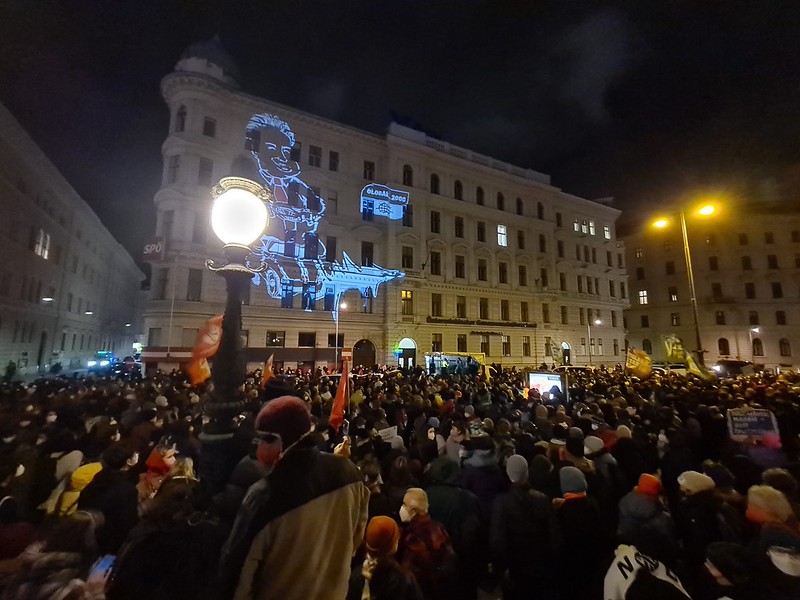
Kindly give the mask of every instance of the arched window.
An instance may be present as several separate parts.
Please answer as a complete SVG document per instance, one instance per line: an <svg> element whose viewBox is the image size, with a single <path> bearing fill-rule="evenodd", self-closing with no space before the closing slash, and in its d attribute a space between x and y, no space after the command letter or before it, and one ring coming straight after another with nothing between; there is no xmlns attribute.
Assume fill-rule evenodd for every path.
<svg viewBox="0 0 800 600"><path fill-rule="evenodd" d="M410 187L413 186L413 168L407 164L403 166L402 179L403 184Z"/></svg>
<svg viewBox="0 0 800 600"><path fill-rule="evenodd" d="M185 131L187 112L186 107L182 105L179 108L176 114L175 127L175 132L181 132Z"/></svg>
<svg viewBox="0 0 800 600"><path fill-rule="evenodd" d="M430 181L430 192L433 194L440 194L440 181L438 175L434 174L431 174Z"/></svg>
<svg viewBox="0 0 800 600"><path fill-rule="evenodd" d="M791 349L791 345L789 340L785 338L781 338L779 342L780 355L785 357L792 356Z"/></svg>
<svg viewBox="0 0 800 600"><path fill-rule="evenodd" d="M521 198L517 198L516 201L516 214L519 215L523 215L523 203Z"/></svg>
<svg viewBox="0 0 800 600"><path fill-rule="evenodd" d="M730 355L730 348L729 341L725 338L718 338L718 353L721 355Z"/></svg>
<svg viewBox="0 0 800 600"><path fill-rule="evenodd" d="M485 202L484 191L482 187L478 186L476 190L476 203L481 206L483 206Z"/></svg>
<svg viewBox="0 0 800 600"><path fill-rule="evenodd" d="M648 354L652 354L652 343L650 339L645 338L642 342L642 349Z"/></svg>
<svg viewBox="0 0 800 600"><path fill-rule="evenodd" d="M505 208L504 195L500 192L498 192L497 197L497 209L503 211L501 210L505 210Z"/></svg>
<svg viewBox="0 0 800 600"><path fill-rule="evenodd" d="M540 221L544 219L544 206L540 201L537 205L537 217Z"/></svg>
<svg viewBox="0 0 800 600"><path fill-rule="evenodd" d="M455 199L459 200L463 200L463 188L462 183L458 180L457 179L454 183L454 195Z"/></svg>
<svg viewBox="0 0 800 600"><path fill-rule="evenodd" d="M762 341L758 338L754 338L752 341L752 352L753 356L764 356L764 352L763 345Z"/></svg>

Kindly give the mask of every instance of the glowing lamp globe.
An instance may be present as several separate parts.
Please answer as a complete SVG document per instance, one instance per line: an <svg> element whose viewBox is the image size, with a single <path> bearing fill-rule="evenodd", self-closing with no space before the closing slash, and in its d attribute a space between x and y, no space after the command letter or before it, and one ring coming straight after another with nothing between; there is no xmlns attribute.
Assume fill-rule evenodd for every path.
<svg viewBox="0 0 800 600"><path fill-rule="evenodd" d="M268 215L265 203L250 191L239 188L230 188L216 198L213 204L211 214L212 229L220 240L225 244L248 246L256 240L262 233L268 221Z"/></svg>

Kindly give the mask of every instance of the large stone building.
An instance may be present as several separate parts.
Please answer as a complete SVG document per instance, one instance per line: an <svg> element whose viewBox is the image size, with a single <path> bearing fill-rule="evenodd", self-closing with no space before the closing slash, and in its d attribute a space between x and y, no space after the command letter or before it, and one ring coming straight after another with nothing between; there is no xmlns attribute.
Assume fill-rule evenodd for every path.
<svg viewBox="0 0 800 600"><path fill-rule="evenodd" d="M790 203L754 203L728 206L706 217L686 212L687 234L697 297L699 330L707 366L722 359L750 360L771 368L798 366L800 353L800 214ZM674 333L682 339L687 350L695 351L697 346L682 237L678 220L674 219L670 226L659 229L645 225L625 239L631 283L631 306L626 315L629 343L650 353L655 361L665 360L663 337Z"/></svg>
<svg viewBox="0 0 800 600"><path fill-rule="evenodd" d="M420 364L430 351L484 353L487 361L522 367L569 360L574 364L594 363L622 362L624 335L622 312L627 304L624 250L614 231L619 211L605 203L572 196L551 185L548 177L442 141L420 131L392 123L386 135L377 135L246 94L237 88L235 67L214 41L190 47L161 87L172 120L163 148L163 184L154 199L157 210L157 240L166 240L166 252L154 266L152 292L144 317L148 340L142 359L151 367L174 368L187 360L199 328L212 315L222 312L225 298L224 281L204 267L206 259L220 255L220 243L210 231L211 188L222 176L246 174L265 185L267 172L257 173L254 150L260 149L261 164L272 158L300 173L292 188L273 188L279 204L300 188L302 210L311 215L305 224L273 218L266 232L275 247L306 271L286 287L285 274L259 278L242 310L247 362L253 366L273 354L275 365L294 366L332 365L337 345L353 349L355 364ZM264 115L287 147L276 150L268 127L244 136L252 115ZM341 285L348 286L337 328L331 312ZM393 207L379 201L382 193L408 201ZM371 288L361 284L368 276L381 283ZM330 295L321 289L333 278Z"/></svg>
<svg viewBox="0 0 800 600"><path fill-rule="evenodd" d="M74 190L6 108L0 104L0 204L3 216L0 226L0 254L3 258L0 268L0 367L15 362L21 375L30 375L48 370L58 362L64 370L84 368L88 359L101 349L129 355L137 333L141 331L140 284L144 277L129 254L112 236L89 206Z"/></svg>

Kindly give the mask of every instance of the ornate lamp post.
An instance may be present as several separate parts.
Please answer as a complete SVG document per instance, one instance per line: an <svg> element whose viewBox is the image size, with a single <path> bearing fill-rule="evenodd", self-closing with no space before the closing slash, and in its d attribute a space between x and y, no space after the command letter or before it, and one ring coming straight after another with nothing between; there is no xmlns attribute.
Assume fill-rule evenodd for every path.
<svg viewBox="0 0 800 600"><path fill-rule="evenodd" d="M212 229L223 244L225 262L221 265L212 260L206 262L207 267L225 278L227 296L219 347L213 361L212 374L213 390L204 410L208 419L200 436L203 446L203 466L204 484L212 493L222 488L238 455L233 445L234 417L241 413L244 404L242 387L246 377L246 367L241 340L241 308L243 298L253 274L266 270L266 264L253 268L248 265L247 257L251 252L250 246L262 233L268 222L267 203L269 199L269 192L253 181L236 177L229 177L221 180L211 193L215 198L211 212Z"/></svg>

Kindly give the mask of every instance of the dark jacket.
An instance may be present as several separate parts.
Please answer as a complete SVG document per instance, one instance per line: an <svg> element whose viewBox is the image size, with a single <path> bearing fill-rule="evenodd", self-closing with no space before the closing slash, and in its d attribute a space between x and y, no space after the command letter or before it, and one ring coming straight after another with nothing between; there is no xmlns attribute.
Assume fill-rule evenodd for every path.
<svg viewBox="0 0 800 600"><path fill-rule="evenodd" d="M684 548L684 555L688 565L698 567L705 562L705 550L710 543L723 540L720 525L719 512L723 502L712 489L699 492L681 499L677 506L675 513L675 518L679 536L683 542Z"/></svg>
<svg viewBox="0 0 800 600"><path fill-rule="evenodd" d="M619 542L635 546L640 549L643 553L669 565L673 565L678 554L677 536L672 518L656 498L635 491L631 491L619 501L619 518L617 534Z"/></svg>
<svg viewBox="0 0 800 600"><path fill-rule="evenodd" d="M490 451L476 450L474 454L464 462L464 468L461 474L460 484L465 489L473 493L478 499L481 509L482 518L486 524L490 519L493 501L497 495L506 489L507 482L495 460L489 455Z"/></svg>
<svg viewBox="0 0 800 600"><path fill-rule="evenodd" d="M448 535L443 525L433 520L427 515L418 515L402 529L398 558L401 565L413 573L426 599L444 598L443 594L447 578L442 572L448 568L450 559L454 556Z"/></svg>
<svg viewBox="0 0 800 600"><path fill-rule="evenodd" d="M584 496L567 498L556 509L556 516L563 538L567 559L562 565L559 573L565 598L583 598L598 597L602 590L602 578L605 571L605 563L611 555L611 546L608 525L603 519L597 503L592 497Z"/></svg>
<svg viewBox="0 0 800 600"><path fill-rule="evenodd" d="M83 490L78 501L78 509L83 510L91 509L99 511L104 515L105 523L96 532L99 554L116 554L130 531L138 522L137 508L138 504L138 498L136 486L128 477L126 473L104 467Z"/></svg>
<svg viewBox="0 0 800 600"><path fill-rule="evenodd" d="M396 561L391 560L376 566L369 583L370 600L423 600L423 595L413 575L408 571L402 568ZM362 565L358 564L353 570L348 588L347 600L361 600L365 582L365 578L362 572Z"/></svg>

